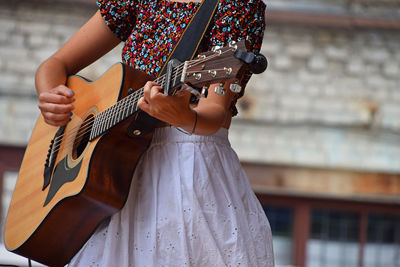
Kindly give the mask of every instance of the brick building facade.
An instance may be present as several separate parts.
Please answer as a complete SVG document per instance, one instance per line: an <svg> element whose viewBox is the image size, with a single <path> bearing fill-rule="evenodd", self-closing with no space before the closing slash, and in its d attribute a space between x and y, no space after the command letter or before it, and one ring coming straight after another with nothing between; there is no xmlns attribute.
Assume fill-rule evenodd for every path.
<svg viewBox="0 0 400 267"><path fill-rule="evenodd" d="M335 0L328 3L318 0L297 1L285 0L270 1L267 13L267 24L262 51L269 59L269 66L266 72L252 78L239 105L239 116L234 119L230 133L230 138L269 217L276 234L275 241L278 266L292 265L303 266L379 266L386 263L399 265L400 246L400 77L400 3L396 0ZM63 1L19 1L1 0L0 6L0 175L9 177L2 188L9 188L13 182L20 163L23 151L39 113L34 85L34 74L38 65L66 41L96 10L95 2L87 0ZM120 61L120 46L80 73L84 76L95 80L113 63ZM336 230L342 241L335 239L329 229L339 220L341 229ZM377 240L370 236L374 227L383 233ZM374 244L389 246L387 254L378 251ZM347 247L351 255L342 257L341 248ZM355 226L355 236L342 234L351 231L350 226ZM379 228L383 219L389 230ZM387 239L385 230L394 234Z"/></svg>

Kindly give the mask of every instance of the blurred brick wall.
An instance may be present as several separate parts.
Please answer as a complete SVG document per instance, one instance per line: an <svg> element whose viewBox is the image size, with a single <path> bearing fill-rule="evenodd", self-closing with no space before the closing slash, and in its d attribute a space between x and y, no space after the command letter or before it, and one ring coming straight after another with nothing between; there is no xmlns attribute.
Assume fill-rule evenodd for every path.
<svg viewBox="0 0 400 267"><path fill-rule="evenodd" d="M32 130L39 113L36 91L34 85L34 75L38 66L53 53L91 16L96 12L96 6L93 0L91 4L80 4L52 3L44 1L0 1L0 105L0 143L6 144L25 145L29 139ZM91 67L86 69L83 74L93 79L99 76L110 66L114 63L120 61L119 47Z"/></svg>
<svg viewBox="0 0 400 267"><path fill-rule="evenodd" d="M265 34L263 51L269 59L270 65L267 71L261 75L253 77L241 102L240 117L235 122L231 137L234 144L239 143L238 152L247 161L257 161L312 166L322 166L400 172L400 32L379 30L357 30L286 25L270 25ZM254 145L254 140L258 140L260 145Z"/></svg>
<svg viewBox="0 0 400 267"><path fill-rule="evenodd" d="M243 161L253 162L382 171L396 173L400 172L400 54L400 32L392 30L356 29L345 29L338 27L309 26L268 23L262 51L268 57L270 65L265 73L253 77L248 86L246 95L239 103L240 115L234 119L230 135L232 144ZM96 10L94 2L83 5L74 4L24 1L0 1L0 144L26 145L39 112L34 87L34 73L39 64L65 42ZM93 80L120 59L119 47L81 73ZM294 4L290 1L273 1L271 9L287 7ZM379 10L380 14L388 8L381 7L370 10ZM330 3L344 6L345 0Z"/></svg>

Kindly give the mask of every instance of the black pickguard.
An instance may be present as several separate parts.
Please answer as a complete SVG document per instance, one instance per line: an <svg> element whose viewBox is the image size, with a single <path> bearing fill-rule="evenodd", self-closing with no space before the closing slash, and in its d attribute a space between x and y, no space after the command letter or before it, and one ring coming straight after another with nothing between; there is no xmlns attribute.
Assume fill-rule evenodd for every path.
<svg viewBox="0 0 400 267"><path fill-rule="evenodd" d="M49 191L43 206L46 206L53 198L57 192L61 187L63 185L68 182L71 182L75 180L80 170L82 163L82 159L75 167L71 168L67 168L67 159L66 157L60 161L56 166L51 181Z"/></svg>
<svg viewBox="0 0 400 267"><path fill-rule="evenodd" d="M50 184L51 176L51 174L53 170L55 162L55 158L56 159L58 154L58 150L57 146L59 146L59 141L55 141L58 139L63 135L65 130L65 126L61 126L56 133L54 137L51 141L44 168L44 181L42 189L43 190Z"/></svg>

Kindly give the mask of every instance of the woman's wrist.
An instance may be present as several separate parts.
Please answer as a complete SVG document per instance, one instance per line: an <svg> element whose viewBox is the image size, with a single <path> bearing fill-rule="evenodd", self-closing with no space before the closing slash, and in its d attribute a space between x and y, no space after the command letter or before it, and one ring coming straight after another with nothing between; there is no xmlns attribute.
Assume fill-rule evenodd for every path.
<svg viewBox="0 0 400 267"><path fill-rule="evenodd" d="M198 115L195 109L194 111L193 109L194 113L194 117L195 115L194 120L193 127L191 132L189 133L194 134L196 129L198 117Z"/></svg>
<svg viewBox="0 0 400 267"><path fill-rule="evenodd" d="M198 115L197 111L193 109L188 109L191 111L185 114L187 116L183 123L182 123L179 125L177 125L177 128L182 130L186 133L192 135L190 134L195 134L198 122Z"/></svg>

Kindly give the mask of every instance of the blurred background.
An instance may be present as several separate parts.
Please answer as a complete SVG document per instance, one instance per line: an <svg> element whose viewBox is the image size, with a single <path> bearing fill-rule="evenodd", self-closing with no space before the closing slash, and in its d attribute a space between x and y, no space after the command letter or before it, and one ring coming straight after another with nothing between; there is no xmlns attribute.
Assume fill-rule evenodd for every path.
<svg viewBox="0 0 400 267"><path fill-rule="evenodd" d="M273 232L276 266L323 267L400 267L400 0L269 0L267 10L267 24L262 52L270 61L266 72L252 78L239 105L239 115L234 119L230 134L230 139L270 220ZM34 81L35 69L56 50L96 11L95 0L0 0L0 184L2 229L24 150L39 113ZM120 59L120 46L80 73L84 76L94 80ZM26 260L6 251L1 245L0 263L26 265Z"/></svg>

